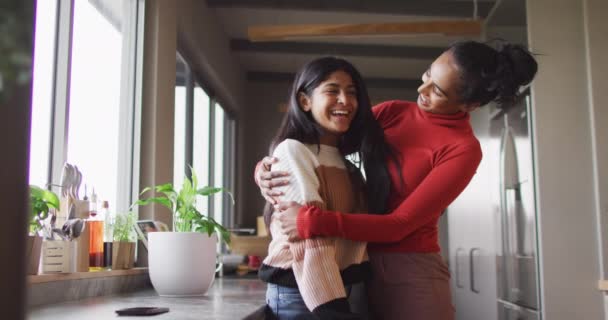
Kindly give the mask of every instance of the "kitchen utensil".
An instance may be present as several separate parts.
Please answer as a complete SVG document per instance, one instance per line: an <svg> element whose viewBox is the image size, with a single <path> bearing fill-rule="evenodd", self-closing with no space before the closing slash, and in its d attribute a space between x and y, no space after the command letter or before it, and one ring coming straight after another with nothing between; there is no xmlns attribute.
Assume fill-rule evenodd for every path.
<svg viewBox="0 0 608 320"><path fill-rule="evenodd" d="M43 221L39 221L42 227L43 235L46 240L55 240L54 237L53 228L55 228L55 226L57 215L56 211L53 209L49 211L49 213L50 217L46 223Z"/></svg>
<svg viewBox="0 0 608 320"><path fill-rule="evenodd" d="M61 240L68 240L63 230L58 228L53 228L52 231L53 235L53 239L54 239L54 235L60 236Z"/></svg>
<svg viewBox="0 0 608 320"><path fill-rule="evenodd" d="M75 174L75 179L73 187L73 191L75 199L79 199L79 190L82 180L82 174L79 170L77 166L74 166Z"/></svg>
<svg viewBox="0 0 608 320"><path fill-rule="evenodd" d="M68 187L67 189L68 177L68 163L64 164L61 175L61 194L62 198L66 198L67 197L67 193Z"/></svg>
<svg viewBox="0 0 608 320"><path fill-rule="evenodd" d="M74 203L71 203L68 212L68 220L76 218L76 207Z"/></svg>
<svg viewBox="0 0 608 320"><path fill-rule="evenodd" d="M70 164L68 164L69 168L68 173L69 171L68 178L68 194L70 198L75 199L74 188L74 187L76 180L76 172L74 166Z"/></svg>
<svg viewBox="0 0 608 320"><path fill-rule="evenodd" d="M79 237L81 234L84 228L84 221L81 219L71 219L67 221L63 225L62 229L62 233L65 237L66 239L70 241Z"/></svg>
<svg viewBox="0 0 608 320"><path fill-rule="evenodd" d="M73 178L72 177L73 173L72 175L73 170L71 165L69 163L65 163L63 168L62 175L62 196L66 198L71 197L71 187Z"/></svg>

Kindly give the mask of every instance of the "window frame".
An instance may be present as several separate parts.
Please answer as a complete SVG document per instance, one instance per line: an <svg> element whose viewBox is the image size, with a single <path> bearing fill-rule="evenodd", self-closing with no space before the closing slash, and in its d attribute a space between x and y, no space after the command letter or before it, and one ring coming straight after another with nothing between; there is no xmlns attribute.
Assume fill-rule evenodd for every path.
<svg viewBox="0 0 608 320"><path fill-rule="evenodd" d="M120 95L119 120L120 136L125 138L123 143L119 144L118 155L119 161L116 173L118 177L116 212L124 212L129 210L130 204L138 197L140 166L142 86L143 74L143 47L145 0L123 2L124 16L130 18L124 19L125 25L122 31L123 36L121 57L123 66L121 76L122 84ZM57 2L57 8L55 50L55 65L53 77L51 105L49 161L47 180L47 185L57 185L60 180L64 164L67 160L69 125L69 108L72 54L74 10L74 0Z"/></svg>
<svg viewBox="0 0 608 320"><path fill-rule="evenodd" d="M184 172L191 179L191 174L190 167L193 163L194 123L194 89L197 85L206 93L209 99L208 111L209 123L208 134L207 136L209 148L208 159L208 181L201 181L199 178L199 185L221 186L229 190L234 194L235 181L236 121L230 112L224 108L217 96L211 88L205 84L202 77L193 66L188 57L178 48L177 53L186 65L186 73L184 76L186 91L186 114L185 125ZM219 184L214 181L215 177L214 173L216 165L214 156L216 151L215 140L216 129L215 116L215 107L217 104L224 111L223 136L224 153L223 180ZM224 193L221 197L222 205L222 210L220 220L215 210L215 196L209 197L208 202L207 212L211 214L214 219L221 221L222 225L230 229L234 227L234 217L235 209L232 202L232 198Z"/></svg>

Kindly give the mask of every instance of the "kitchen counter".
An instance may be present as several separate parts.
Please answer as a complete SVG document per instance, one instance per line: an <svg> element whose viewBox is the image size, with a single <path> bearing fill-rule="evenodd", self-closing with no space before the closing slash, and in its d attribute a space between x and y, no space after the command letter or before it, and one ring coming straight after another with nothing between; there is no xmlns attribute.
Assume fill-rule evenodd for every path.
<svg viewBox="0 0 608 320"><path fill-rule="evenodd" d="M83 319L93 320L102 319L137 319L150 317L120 317L116 315L115 310L124 308L149 306L158 307L166 307L171 310L167 313L155 316L152 319L188 320L193 319L202 320L206 319L233 320L242 318L264 304L266 285L256 278L238 278L224 277L216 279L212 287L205 296L188 298L173 298L159 297L152 289L125 294L91 298L64 303L48 305L32 308L29 311L28 319L33 320L62 319L60 320Z"/></svg>
<svg viewBox="0 0 608 320"><path fill-rule="evenodd" d="M89 298L123 294L149 289L152 287L149 278L147 268L132 268L134 269L104 271L51 274L34 275L28 276L28 307L33 308L39 306L44 306Z"/></svg>

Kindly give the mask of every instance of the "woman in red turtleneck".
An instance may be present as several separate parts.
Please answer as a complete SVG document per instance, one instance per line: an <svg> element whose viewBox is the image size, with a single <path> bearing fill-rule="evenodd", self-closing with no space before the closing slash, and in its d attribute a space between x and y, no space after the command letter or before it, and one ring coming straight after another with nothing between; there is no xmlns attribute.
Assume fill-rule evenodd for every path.
<svg viewBox="0 0 608 320"><path fill-rule="evenodd" d="M482 157L480 146L469 123L469 112L492 101L503 103L514 99L520 87L533 80L537 67L534 58L522 47L505 43L497 50L485 44L469 41L454 44L435 60L423 75L417 103L404 101L388 101L374 107L374 114L384 130L386 140L400 159L400 168L390 165L391 191L388 201L389 214L343 214L339 212L323 211L313 206L301 206L296 203L282 203L275 206L282 211L275 217L283 222L283 231L293 239L306 239L318 236L332 236L358 241L367 241L373 275L368 291L373 319L452 320L454 316L449 285L449 271L439 254L437 223L441 214L469 183ZM275 179L289 173L264 170L277 159L265 158L256 175L265 198L275 204L280 201L281 192L271 188L285 183Z"/></svg>

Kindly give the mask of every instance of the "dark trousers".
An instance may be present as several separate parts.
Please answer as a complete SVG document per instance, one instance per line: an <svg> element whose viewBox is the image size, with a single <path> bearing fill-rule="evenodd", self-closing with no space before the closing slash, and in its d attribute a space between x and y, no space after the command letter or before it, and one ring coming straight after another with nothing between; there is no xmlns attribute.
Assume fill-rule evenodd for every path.
<svg viewBox="0 0 608 320"><path fill-rule="evenodd" d="M452 304L450 286L450 275L447 266L440 255L436 253L370 253L370 260L372 264L372 280L368 288L368 293L372 319L385 320L454 320L455 309Z"/></svg>

